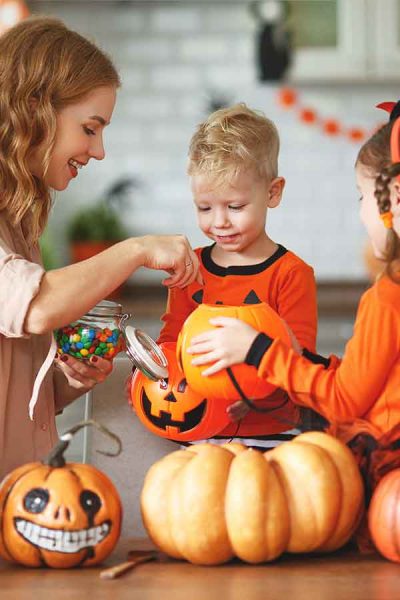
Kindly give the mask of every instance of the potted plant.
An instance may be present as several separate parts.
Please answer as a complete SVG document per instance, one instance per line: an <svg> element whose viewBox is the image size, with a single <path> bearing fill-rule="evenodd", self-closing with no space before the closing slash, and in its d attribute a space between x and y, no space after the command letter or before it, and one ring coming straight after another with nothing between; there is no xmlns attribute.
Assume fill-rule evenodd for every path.
<svg viewBox="0 0 400 600"><path fill-rule="evenodd" d="M86 259L102 251L125 237L125 232L117 214L104 203L99 203L93 206L81 209L74 216L70 222L68 228L68 236L70 243L71 262L77 262Z"/></svg>
<svg viewBox="0 0 400 600"><path fill-rule="evenodd" d="M132 186L137 184L134 179L124 179L116 182L104 195L102 200L89 207L84 207L74 214L67 228L67 234L69 241L71 262L78 262L86 259L100 252L126 237L127 233L118 214L124 203L124 197Z"/></svg>
<svg viewBox="0 0 400 600"><path fill-rule="evenodd" d="M135 179L122 179L113 184L104 195L102 199L91 206L82 208L74 214L67 228L67 234L70 246L70 257L72 264L89 258L127 237L128 234L118 214L126 203L126 197L131 188L135 187L137 183ZM108 298L114 299L121 295L123 286L119 286Z"/></svg>

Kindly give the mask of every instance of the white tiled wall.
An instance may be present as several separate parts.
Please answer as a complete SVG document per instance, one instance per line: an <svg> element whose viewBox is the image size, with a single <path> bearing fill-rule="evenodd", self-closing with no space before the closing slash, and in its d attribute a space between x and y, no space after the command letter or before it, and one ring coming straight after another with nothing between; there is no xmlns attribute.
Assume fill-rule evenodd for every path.
<svg viewBox="0 0 400 600"><path fill-rule="evenodd" d="M111 126L106 133L107 156L103 163L91 164L58 199L52 220L53 236L61 240L66 221L79 205L96 201L104 190L119 177L133 175L141 181L141 187L133 193L130 208L125 209L124 219L132 234L184 232L195 246L207 242L197 229L185 172L188 142L196 124L208 114L211 97L226 98L229 102L246 101L251 107L263 110L278 126L281 136L280 173L288 179L282 205L270 214L269 225L271 236L292 249L313 265L319 279L362 278L364 274L361 253L365 238L359 219L353 169L358 146L341 137L332 139L299 122L294 112L285 112L276 104L277 86L257 83L254 55L255 23L251 17L247 1L235 2L228 0L113 2L105 0L71 1L37 1L31 3L34 11L59 16L70 26L91 37L111 54L121 73L123 84ZM396 99L400 91L393 86L361 86L322 84L299 88L301 104L315 107L321 116L338 118L347 126L357 125L371 128L386 117L373 107L378 101ZM162 274L142 271L135 275L135 281L159 281ZM65 244L60 253L65 260L67 253Z"/></svg>

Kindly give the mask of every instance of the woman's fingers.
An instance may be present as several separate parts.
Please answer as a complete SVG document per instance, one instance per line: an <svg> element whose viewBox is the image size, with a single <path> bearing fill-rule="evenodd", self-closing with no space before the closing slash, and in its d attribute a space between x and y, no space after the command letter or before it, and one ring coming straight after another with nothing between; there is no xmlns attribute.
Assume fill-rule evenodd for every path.
<svg viewBox="0 0 400 600"><path fill-rule="evenodd" d="M143 266L154 269L163 270L167 271L171 275L162 282L169 287L185 287L197 279L202 284L202 279L199 273L199 261L196 254L191 247L189 242L185 236L181 235L176 235L172 236L145 236L139 240L144 250L144 255Z"/></svg>
<svg viewBox="0 0 400 600"><path fill-rule="evenodd" d="M168 271L171 276L163 280L163 284L171 288L174 287L178 287L182 288L187 286L196 280L202 285L203 281L199 268L199 261L197 256L188 244L183 255L178 262L174 269L169 269Z"/></svg>
<svg viewBox="0 0 400 600"><path fill-rule="evenodd" d="M80 361L73 357L63 353L56 361L57 367L64 372L69 382L77 382L84 387L90 388L99 383L103 382L112 371L113 366L111 361L95 356L91 357L90 361Z"/></svg>
<svg viewBox="0 0 400 600"><path fill-rule="evenodd" d="M105 376L107 376L112 372L113 368L113 362L111 361L95 355L91 357L89 361L91 366L101 373L105 374Z"/></svg>

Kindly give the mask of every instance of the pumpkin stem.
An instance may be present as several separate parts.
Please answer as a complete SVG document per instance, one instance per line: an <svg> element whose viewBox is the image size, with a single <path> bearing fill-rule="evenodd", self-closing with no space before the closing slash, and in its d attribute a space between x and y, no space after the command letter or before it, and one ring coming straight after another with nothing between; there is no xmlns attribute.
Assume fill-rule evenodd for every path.
<svg viewBox="0 0 400 600"><path fill-rule="evenodd" d="M67 449L74 435L83 428L89 426L94 426L100 431L114 440L117 444L118 448L114 453L98 450L96 451L99 453L109 457L118 456L122 450L122 444L120 438L106 427L91 419L88 420L79 422L60 436L60 440L43 461L43 463L53 467L63 467L66 463L64 453Z"/></svg>

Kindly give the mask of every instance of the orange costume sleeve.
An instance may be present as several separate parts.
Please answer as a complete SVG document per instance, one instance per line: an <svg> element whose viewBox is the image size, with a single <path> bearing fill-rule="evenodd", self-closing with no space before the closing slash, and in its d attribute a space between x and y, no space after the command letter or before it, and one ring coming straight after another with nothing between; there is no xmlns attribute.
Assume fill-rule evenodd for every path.
<svg viewBox="0 0 400 600"><path fill-rule="evenodd" d="M381 433L388 431L400 421L400 394L399 390L400 374L400 287L384 277L363 295L359 307L353 336L347 345L342 361L333 360L327 370L321 365L314 365L304 358L297 355L279 340L274 340L262 359L259 368L258 373L276 385L286 390L295 403L312 408L323 415L332 423L345 423L360 419L369 423L374 430Z"/></svg>
<svg viewBox="0 0 400 600"><path fill-rule="evenodd" d="M317 320L317 303L316 284L313 269L307 265L303 264L302 268L292 269L288 272L281 286L277 300L277 312L285 321L289 326L293 332L301 347L314 351L316 346Z"/></svg>

